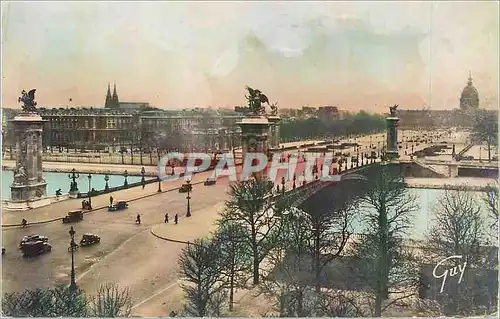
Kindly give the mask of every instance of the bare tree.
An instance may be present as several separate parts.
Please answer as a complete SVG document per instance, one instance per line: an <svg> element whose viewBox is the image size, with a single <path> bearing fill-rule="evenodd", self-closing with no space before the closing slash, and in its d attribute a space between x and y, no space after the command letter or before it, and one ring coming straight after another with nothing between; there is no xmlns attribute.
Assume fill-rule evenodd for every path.
<svg viewBox="0 0 500 319"><path fill-rule="evenodd" d="M491 146L497 143L498 139L498 121L497 117L494 112L487 110L477 110L475 115L472 135L472 139L478 142L486 142L488 149L488 161L491 162Z"/></svg>
<svg viewBox="0 0 500 319"><path fill-rule="evenodd" d="M467 189L466 186L461 186L457 189L452 189L445 187L443 195L439 198L437 206L434 209L434 224L429 233L427 247L439 259L454 255L462 255L465 261L470 265L477 265L481 264L482 255L479 248L484 241L484 226L481 214L481 210L477 200L472 192Z"/></svg>
<svg viewBox="0 0 500 319"><path fill-rule="evenodd" d="M220 258L221 254L220 248L216 241L205 239L199 239L182 250L179 259L181 278L191 284L182 285L188 301L184 311L189 315L200 317L208 316L212 315L211 311L214 307L215 299L220 299L218 294L224 287L221 281L223 265Z"/></svg>
<svg viewBox="0 0 500 319"><path fill-rule="evenodd" d="M221 274L224 285L229 291L229 311L233 312L234 296L234 292L237 287L243 287L247 279L246 272L251 269L251 261L249 257L245 252L246 247L244 242L245 234L238 224L230 221L226 222L222 221L219 225L218 231L216 232L215 236L221 255L222 265Z"/></svg>
<svg viewBox="0 0 500 319"><path fill-rule="evenodd" d="M123 289L121 289L116 283L105 283L100 286L94 295L90 297L89 311L92 317L126 317L130 316L132 306L131 299L128 287Z"/></svg>
<svg viewBox="0 0 500 319"><path fill-rule="evenodd" d="M464 184L457 189L446 187L434 210L435 222L429 233L426 248L428 259L435 264L444 258L451 256L462 256L462 259L454 259L447 262L448 267L456 267L467 261L466 271L474 271L481 270L492 273L497 264L496 254L498 253L497 248L486 245L485 225L477 197L472 191L468 190ZM490 304L487 308L491 309L491 296L493 292L489 291L483 284L478 284L481 275L477 274L471 277L465 276L463 285L454 285L435 296L434 308L431 303L422 303L430 309L437 309L440 314L449 315L470 315L482 313L479 299L486 293Z"/></svg>
<svg viewBox="0 0 500 319"><path fill-rule="evenodd" d="M494 184L488 186L485 193L483 200L487 206L489 219L491 220L490 224L490 228L492 236L495 240L494 242L498 242L498 222L499 214L498 216L499 200L498 194L499 192L499 185L497 180Z"/></svg>
<svg viewBox="0 0 500 319"><path fill-rule="evenodd" d="M268 275L264 277L261 287L264 293L271 297L276 299L275 305L281 316L296 316L303 317L309 315L308 310L312 308L305 305L312 282L311 271L311 260L309 247L311 238L311 230L305 225L306 214L298 210L294 210L281 216L280 227L273 235L274 246L267 257L267 262L272 270Z"/></svg>
<svg viewBox="0 0 500 319"><path fill-rule="evenodd" d="M230 185L229 198L225 203L226 208L222 216L224 220L236 222L243 230L244 240L247 248L246 252L252 259L253 284L259 284L259 267L261 262L267 255L271 248L270 234L277 225L278 219L275 213L275 200L272 196L272 186L268 181L257 179L249 179L251 180L238 182Z"/></svg>
<svg viewBox="0 0 500 319"><path fill-rule="evenodd" d="M405 185L399 166L388 164L374 167L366 171L365 193L361 199L361 205L364 211L362 218L366 226L366 234L355 244L356 254L359 259L362 279L367 285L369 290L374 294L373 311L373 316L380 316L389 306L415 295L413 288L417 283L414 260L411 252L404 248L402 238L410 227L412 214L418 207L415 196L409 192ZM394 297L390 302L386 302L391 293Z"/></svg>
<svg viewBox="0 0 500 319"><path fill-rule="evenodd" d="M312 269L315 276L314 282L316 294L321 291L321 278L323 269L335 259L342 255L351 235L353 231L352 223L357 215L359 200L358 195L360 194L359 189L353 189L354 184L350 181L343 181L328 191L328 197L319 200L324 201L323 207L319 207L315 201L300 206L307 212L303 216L303 227L308 230L310 235L309 246L309 251L312 257Z"/></svg>
<svg viewBox="0 0 500 319"><path fill-rule="evenodd" d="M41 288L33 290L27 290L21 293L8 293L3 295L2 302L2 311L4 316L15 317L59 317L63 316L70 317L85 317L88 313L87 309L88 301L83 291L79 289L75 291L66 286L61 286L53 288Z"/></svg>

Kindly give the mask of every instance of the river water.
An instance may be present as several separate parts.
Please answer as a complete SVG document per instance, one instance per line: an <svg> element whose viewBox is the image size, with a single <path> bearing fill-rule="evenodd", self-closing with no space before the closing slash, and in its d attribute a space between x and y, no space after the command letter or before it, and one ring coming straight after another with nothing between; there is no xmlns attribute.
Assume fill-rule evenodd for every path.
<svg viewBox="0 0 500 319"><path fill-rule="evenodd" d="M55 195L56 190L61 189L63 193L68 193L69 191L71 179L69 178L67 173L44 172L44 178L47 183L47 196ZM13 171L4 170L1 175L1 199L4 200L10 199L10 186L13 180ZM105 181L104 179L105 175L97 174L92 174L91 183L91 188L98 190L103 190L105 187ZM80 174L80 177L76 179L80 192L87 192L89 189L89 185L88 174ZM108 175L109 179L108 183L109 187L114 187L123 185L124 181L124 175ZM127 180L129 184L142 181L140 176L128 176Z"/></svg>
<svg viewBox="0 0 500 319"><path fill-rule="evenodd" d="M441 189L431 189L411 188L407 190L416 197L415 204L417 205L417 209L411 213L412 226L406 232L408 238L419 240L424 239L434 223L435 218L435 214L439 209L439 200L445 191ZM367 228L364 225L362 216L366 213L374 211L374 209L370 207L361 207L357 218L353 222L354 233L365 233ZM480 209L485 221L487 221L488 211L487 206L483 200L484 196L484 192L479 192L473 191L472 194L475 200L475 202Z"/></svg>
<svg viewBox="0 0 500 319"><path fill-rule="evenodd" d="M412 188L408 191L416 196L416 202L418 209L412 213L413 225L407 232L408 238L419 239L423 239L433 223L435 207L444 190L438 189L426 189ZM47 183L47 195L54 195L57 189L61 188L63 193L69 192L70 180L67 173L44 172L44 177ZM1 182L2 200L10 199L10 188L13 178L13 171L2 171ZM104 175L98 174L93 174L91 181L91 186L97 190L102 190L105 186ZM87 192L89 189L88 174L81 174L77 181L80 192ZM113 187L123 185L125 178L121 175L108 175L109 179L108 183L109 187ZM482 199L483 197L483 192L473 192L477 203L486 219L488 211L486 206ZM365 232L364 223L360 217L353 220L353 228L356 233L361 233ZM141 176L128 176L128 183L140 182ZM371 208L360 207L358 216L364 215L363 213Z"/></svg>

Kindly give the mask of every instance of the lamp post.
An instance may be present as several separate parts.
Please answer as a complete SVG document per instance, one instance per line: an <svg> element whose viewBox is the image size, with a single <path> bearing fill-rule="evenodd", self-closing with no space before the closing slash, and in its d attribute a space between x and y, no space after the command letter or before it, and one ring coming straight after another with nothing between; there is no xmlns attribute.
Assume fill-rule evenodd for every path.
<svg viewBox="0 0 500 319"><path fill-rule="evenodd" d="M70 192L77 192L78 190L76 179L80 177L78 173L76 171L74 167L68 175L68 177L73 180L72 181L70 184Z"/></svg>
<svg viewBox="0 0 500 319"><path fill-rule="evenodd" d="M89 201L89 208L92 209L92 204L91 199L92 195L91 188L91 181L92 177L90 173L89 173L87 177L89 182L89 190L88 194L90 195L88 195Z"/></svg>
<svg viewBox="0 0 500 319"><path fill-rule="evenodd" d="M107 173L104 178L105 182L105 190L108 190L109 188L109 184L108 186L109 177Z"/></svg>
<svg viewBox="0 0 500 319"><path fill-rule="evenodd" d="M75 277L74 258L74 252L76 245L74 241L74 236L76 232L74 230L72 226L71 227L69 233L71 239L70 243L71 251L71 275L70 287L69 287L71 291L76 291L77 287Z"/></svg>
<svg viewBox="0 0 500 319"><path fill-rule="evenodd" d="M128 172L126 169L124 172L124 186L127 186L128 184L127 178L128 176Z"/></svg>
<svg viewBox="0 0 500 319"><path fill-rule="evenodd" d="M187 198L186 196L187 202L187 210L186 217L191 217L190 201L191 197L190 198L191 187L190 180L188 180L187 183L188 187L187 188Z"/></svg>
<svg viewBox="0 0 500 319"><path fill-rule="evenodd" d="M162 192L161 185L161 179L159 175L157 176L158 184L158 188L157 192L160 193Z"/></svg>

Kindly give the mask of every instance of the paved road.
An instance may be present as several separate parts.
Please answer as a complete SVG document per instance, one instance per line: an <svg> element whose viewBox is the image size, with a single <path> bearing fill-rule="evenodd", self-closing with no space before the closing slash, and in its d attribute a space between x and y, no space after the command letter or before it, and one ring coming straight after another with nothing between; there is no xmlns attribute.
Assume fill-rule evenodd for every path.
<svg viewBox="0 0 500 319"><path fill-rule="evenodd" d="M186 203L186 194L171 192L132 202L128 210L113 213L102 210L86 214L83 221L74 225L78 240L85 233L95 233L102 237L101 243L95 246L80 249L76 254L77 276L90 269L79 281L83 287L91 290L103 281L114 281L122 285L130 286L135 300L141 300L152 294L157 286L168 284L169 280L175 277L171 270L176 265L179 246L159 244L158 240L150 234L150 227L163 222L165 213L169 212L171 221L175 213L180 213L180 224L185 221ZM8 250L2 259L2 275L4 292L17 291L60 283L67 283L69 279L70 255L67 250L69 243L69 225L57 222L47 224L33 225L25 229L20 228L3 230L2 236L3 240L2 245ZM227 180L210 187L195 185L191 200L193 219L201 218L203 212L226 199ZM17 247L22 236L34 233L48 236L53 247L53 252L32 259L23 258ZM200 235L206 234L207 228L189 230ZM142 224L137 226L134 222L138 212L142 217Z"/></svg>

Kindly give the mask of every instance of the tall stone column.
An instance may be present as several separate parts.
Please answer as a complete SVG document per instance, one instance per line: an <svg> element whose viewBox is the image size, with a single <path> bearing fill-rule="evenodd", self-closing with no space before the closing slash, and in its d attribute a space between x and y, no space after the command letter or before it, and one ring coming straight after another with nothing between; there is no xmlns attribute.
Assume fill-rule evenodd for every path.
<svg viewBox="0 0 500 319"><path fill-rule="evenodd" d="M391 116L387 118L386 117L387 129L387 146L386 155L389 160L393 160L399 158L398 138L397 133L397 128L399 120L399 118L395 116Z"/></svg>
<svg viewBox="0 0 500 319"><path fill-rule="evenodd" d="M245 161L247 153L259 153L263 154L268 155L269 147L269 141L268 139L270 123L266 117L256 115L258 116L245 117L242 121L237 123L241 128L242 132L241 134L242 156L243 161ZM255 175L256 178L265 178L265 172L260 173Z"/></svg>
<svg viewBox="0 0 500 319"><path fill-rule="evenodd" d="M46 197L46 183L43 177L42 154L43 147L42 142L44 121L37 113L21 113L11 121L14 127L16 142L16 166L14 172L14 179L11 188L11 199L7 204L7 209L27 209L42 206L51 202Z"/></svg>
<svg viewBox="0 0 500 319"><path fill-rule="evenodd" d="M270 129L270 138L269 136L270 143L269 143L272 148L277 149L279 148L279 142L280 138L279 125L280 120L281 120L279 116L269 116L268 119L271 124Z"/></svg>

